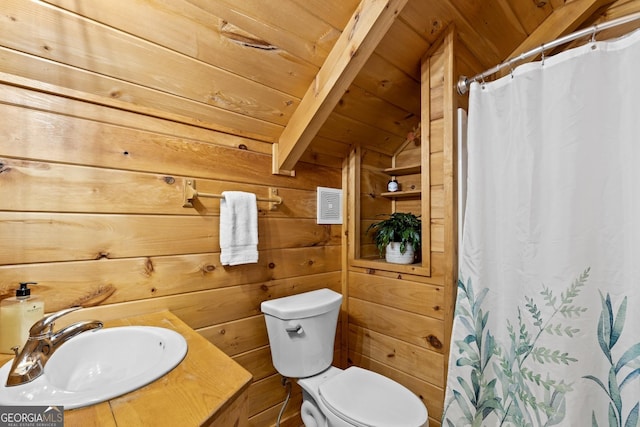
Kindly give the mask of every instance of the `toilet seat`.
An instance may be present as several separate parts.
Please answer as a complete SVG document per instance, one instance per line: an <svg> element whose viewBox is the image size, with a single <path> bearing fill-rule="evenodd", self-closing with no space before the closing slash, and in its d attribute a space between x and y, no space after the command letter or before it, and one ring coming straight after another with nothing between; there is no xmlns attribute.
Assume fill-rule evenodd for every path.
<svg viewBox="0 0 640 427"><path fill-rule="evenodd" d="M333 377L322 383L319 387L319 394L324 404L334 415L355 426L362 427L418 427L424 425L427 420L427 412L425 407L418 397L405 387L386 377L354 366Z"/></svg>

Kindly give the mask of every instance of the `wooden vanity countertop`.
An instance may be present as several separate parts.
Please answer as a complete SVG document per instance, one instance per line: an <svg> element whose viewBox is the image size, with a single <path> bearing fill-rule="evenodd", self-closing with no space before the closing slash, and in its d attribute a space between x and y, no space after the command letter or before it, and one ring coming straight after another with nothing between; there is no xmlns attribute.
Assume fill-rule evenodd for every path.
<svg viewBox="0 0 640 427"><path fill-rule="evenodd" d="M106 402L82 408L65 411L64 427L83 426L109 427L124 426L128 427L165 426L206 426L247 425L246 407L247 391L252 379L251 374L168 310L121 319L105 321L105 328L110 327L135 325L144 326L157 326L175 330L184 336L188 345L188 351L183 361L169 373L144 387ZM0 362L4 363L12 358L8 355L2 355Z"/></svg>

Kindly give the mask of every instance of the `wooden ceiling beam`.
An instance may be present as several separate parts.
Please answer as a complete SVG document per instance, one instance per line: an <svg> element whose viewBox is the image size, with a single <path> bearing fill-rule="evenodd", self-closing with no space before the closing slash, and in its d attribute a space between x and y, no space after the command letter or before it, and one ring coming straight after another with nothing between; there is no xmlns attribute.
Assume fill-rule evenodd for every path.
<svg viewBox="0 0 640 427"><path fill-rule="evenodd" d="M292 116L277 142L273 146L273 174L292 175L295 166L319 130L388 30L408 0L362 0L302 99L300 104Z"/></svg>
<svg viewBox="0 0 640 427"><path fill-rule="evenodd" d="M574 0L556 9L530 34L507 58L515 58L516 56L554 40L575 30L595 13L600 8L614 2L614 0Z"/></svg>

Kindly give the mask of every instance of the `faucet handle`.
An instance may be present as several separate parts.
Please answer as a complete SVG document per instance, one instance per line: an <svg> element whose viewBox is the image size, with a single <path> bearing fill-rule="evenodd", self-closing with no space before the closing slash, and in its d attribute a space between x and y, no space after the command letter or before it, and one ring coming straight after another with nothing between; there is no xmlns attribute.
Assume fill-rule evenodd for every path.
<svg viewBox="0 0 640 427"><path fill-rule="evenodd" d="M30 337L34 337L39 336L44 334L47 328L53 328L54 321L65 315L80 309L80 306L76 306L56 312L42 318L32 325L29 331ZM50 334L53 331L49 331Z"/></svg>

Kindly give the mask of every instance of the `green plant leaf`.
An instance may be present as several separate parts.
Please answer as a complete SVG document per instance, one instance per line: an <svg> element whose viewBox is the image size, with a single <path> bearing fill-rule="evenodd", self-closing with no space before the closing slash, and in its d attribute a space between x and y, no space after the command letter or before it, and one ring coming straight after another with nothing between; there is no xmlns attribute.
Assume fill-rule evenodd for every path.
<svg viewBox="0 0 640 427"><path fill-rule="evenodd" d="M636 343L630 348L625 352L619 360L615 367L615 372L618 373L622 367L635 360L640 358L640 343Z"/></svg>
<svg viewBox="0 0 640 427"><path fill-rule="evenodd" d="M405 254L407 243L411 243L415 251L419 254L421 241L421 222L420 217L410 213L395 212L390 215L384 220L372 224L366 229L366 234L373 233L373 240L381 256L383 256L386 246L392 242L400 242L400 252Z"/></svg>
<svg viewBox="0 0 640 427"><path fill-rule="evenodd" d="M487 331L487 336L484 342L484 345L482 350L483 352L481 359L481 369L484 370L494 353L495 349L495 340L491 334Z"/></svg>
<svg viewBox="0 0 640 427"><path fill-rule="evenodd" d="M463 341L467 344L477 343L477 340L475 335L474 334L470 334L466 336Z"/></svg>
<svg viewBox="0 0 640 427"><path fill-rule="evenodd" d="M548 426L559 425L563 421L566 414L566 402L565 393L555 391L552 395L549 406L551 415L545 425Z"/></svg>
<svg viewBox="0 0 640 427"><path fill-rule="evenodd" d="M603 307L602 313L604 318L604 323L606 335L607 341L606 339L607 346L610 350L612 348L611 343L611 330L613 323L613 310L610 295L608 292L605 298L601 296Z"/></svg>
<svg viewBox="0 0 640 427"><path fill-rule="evenodd" d="M593 381L601 387L608 396L609 396L609 392L607 388L601 380L596 377L592 375L586 375L588 376L583 376L583 378L592 380Z"/></svg>
<svg viewBox="0 0 640 427"><path fill-rule="evenodd" d="M467 310L466 306L465 308L462 302L463 298L459 296L459 297L456 302L455 314L459 319L457 320L461 320L465 318L471 317L469 310Z"/></svg>
<svg viewBox="0 0 640 427"><path fill-rule="evenodd" d="M468 366L477 367L478 365L478 360L473 360L469 358L463 358L458 358L456 361L456 365L459 366Z"/></svg>
<svg viewBox="0 0 640 427"><path fill-rule="evenodd" d="M555 304L557 300L557 298L553 295L553 291L547 287L543 285L543 289L541 292L541 294L546 302L546 305L549 306L553 307L555 310Z"/></svg>
<svg viewBox="0 0 640 427"><path fill-rule="evenodd" d="M609 391L610 397L615 406L617 414L621 414L622 410L622 400L618 384L615 369L613 366L610 368L608 381Z"/></svg>
<svg viewBox="0 0 640 427"><path fill-rule="evenodd" d="M533 299L527 296L525 296L526 303L525 306L535 321L533 324L536 326L540 327L543 323L540 310L538 309L537 305Z"/></svg>
<svg viewBox="0 0 640 427"><path fill-rule="evenodd" d="M465 393L467 398L471 403L475 407L477 403L476 399L476 395L469 384L465 381L465 379L459 376L458 375L457 380L460 385Z"/></svg>
<svg viewBox="0 0 640 427"><path fill-rule="evenodd" d="M612 362L610 350L608 344L610 333L610 329L607 323L607 317L605 313L606 308L603 303L603 310L599 317L597 329L597 336L599 345L601 349L611 364Z"/></svg>
<svg viewBox="0 0 640 427"><path fill-rule="evenodd" d="M458 391L454 390L453 391L454 397L459 406L463 413L466 419L471 423L473 419L474 418L466 401L465 401L463 396Z"/></svg>
<svg viewBox="0 0 640 427"><path fill-rule="evenodd" d="M620 390L621 390L630 382L634 379L640 377L640 368L636 368L638 369L635 369L626 376L620 384Z"/></svg>
<svg viewBox="0 0 640 427"><path fill-rule="evenodd" d="M487 317L488 317L488 313L484 316L481 309L478 314L479 315L475 317L475 328L474 330L476 338L478 342L478 346L480 347L482 346L483 332L486 325Z"/></svg>
<svg viewBox="0 0 640 427"><path fill-rule="evenodd" d="M480 312L479 312L479 316L481 319L481 329L484 330L488 321L489 312L483 315L481 310Z"/></svg>
<svg viewBox="0 0 640 427"><path fill-rule="evenodd" d="M488 288L484 288L476 297L472 307L473 312L475 316L480 310L484 300L489 290Z"/></svg>
<svg viewBox="0 0 640 427"><path fill-rule="evenodd" d="M470 306L474 307L474 301L475 295L473 287L473 284L470 278L467 281L467 295L469 300Z"/></svg>
<svg viewBox="0 0 640 427"><path fill-rule="evenodd" d="M617 342L620 336L625 322L626 314L627 301L627 297L625 296L620 306L614 322L611 334L610 344L610 348L613 348ZM606 295L609 297L609 294Z"/></svg>
<svg viewBox="0 0 640 427"><path fill-rule="evenodd" d="M484 400L480 408L478 408L481 413L483 420L487 418L491 413L496 411L502 409L501 401L496 397L491 397L491 398Z"/></svg>
<svg viewBox="0 0 640 427"><path fill-rule="evenodd" d="M474 338L475 336L475 331L476 331L475 327L472 326L469 320L470 319L473 317L469 316L467 317L461 317L458 319L465 327L469 332L474 334Z"/></svg>
<svg viewBox="0 0 640 427"><path fill-rule="evenodd" d="M624 427L637 427L639 419L640 403L636 403L636 404L632 409L630 412L624 425Z"/></svg>
<svg viewBox="0 0 640 427"><path fill-rule="evenodd" d="M476 369L471 372L470 378L471 376L471 384L473 388L473 392L474 396L479 396L481 392L481 388L480 383L481 381L479 372L481 372L477 369ZM477 405L478 403L476 398L474 398L474 405L478 406Z"/></svg>
<svg viewBox="0 0 640 427"><path fill-rule="evenodd" d="M609 426L619 426L620 424L617 415L613 406L612 403L609 403L608 420L609 418Z"/></svg>
<svg viewBox="0 0 640 427"><path fill-rule="evenodd" d="M542 364L547 363L554 363L558 364L561 363L567 365L571 362L577 361L577 359L570 357L568 353L557 350L553 350L543 347L538 347L531 351L531 354L536 361Z"/></svg>

